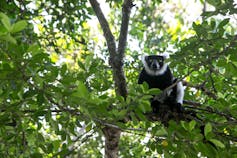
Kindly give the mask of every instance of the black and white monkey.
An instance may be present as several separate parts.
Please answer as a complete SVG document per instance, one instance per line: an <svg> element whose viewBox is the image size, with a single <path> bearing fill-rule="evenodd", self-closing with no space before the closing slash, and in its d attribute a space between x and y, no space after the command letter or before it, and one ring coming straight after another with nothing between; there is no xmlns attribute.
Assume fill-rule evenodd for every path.
<svg viewBox="0 0 237 158"><path fill-rule="evenodd" d="M168 58L168 54L162 54L160 55L146 55L142 57L143 68L139 76L138 83L139 84L143 84L141 83L146 82L149 86L149 88L157 88L163 91L164 90L168 87L175 83L178 79L174 78L167 63L163 62ZM164 100L170 107L171 109L175 109L178 111L183 111L182 104L183 104L184 90L182 83L183 82L178 82L173 88L167 91L166 97ZM155 97L151 99L151 107L152 105L153 112L158 112L160 103L156 100L154 99Z"/></svg>

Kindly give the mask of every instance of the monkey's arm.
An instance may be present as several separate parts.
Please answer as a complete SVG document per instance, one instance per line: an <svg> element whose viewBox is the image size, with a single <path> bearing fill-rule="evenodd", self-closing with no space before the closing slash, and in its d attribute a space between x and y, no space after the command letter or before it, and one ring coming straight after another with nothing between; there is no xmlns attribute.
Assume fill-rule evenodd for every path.
<svg viewBox="0 0 237 158"><path fill-rule="evenodd" d="M145 70L143 69L140 74L138 80L138 84L142 84L145 80Z"/></svg>
<svg viewBox="0 0 237 158"><path fill-rule="evenodd" d="M177 83L177 93L176 100L178 104L179 102L182 106L183 103L184 93L184 88L182 82L183 81L181 81Z"/></svg>

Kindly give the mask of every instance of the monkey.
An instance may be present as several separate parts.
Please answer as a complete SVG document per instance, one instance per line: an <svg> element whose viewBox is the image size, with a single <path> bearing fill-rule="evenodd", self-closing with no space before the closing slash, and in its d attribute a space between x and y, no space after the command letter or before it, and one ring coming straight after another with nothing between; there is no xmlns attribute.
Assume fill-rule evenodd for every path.
<svg viewBox="0 0 237 158"><path fill-rule="evenodd" d="M142 84L144 82L148 83L149 89L153 88L157 88L163 91L170 86L175 83L178 82L177 83L174 87L168 90L165 99L164 97L164 102L169 105L171 110L175 109L179 112L183 111L183 106L182 108L184 93L184 89L183 85L181 81L177 82L177 80L178 79L174 78L172 73L168 65L169 64L164 61L168 58L168 54L161 54L159 55L146 55L142 57L143 68L139 75L138 84ZM159 105L160 103L154 96L151 101L151 106L153 110L154 113L157 113L159 109Z"/></svg>

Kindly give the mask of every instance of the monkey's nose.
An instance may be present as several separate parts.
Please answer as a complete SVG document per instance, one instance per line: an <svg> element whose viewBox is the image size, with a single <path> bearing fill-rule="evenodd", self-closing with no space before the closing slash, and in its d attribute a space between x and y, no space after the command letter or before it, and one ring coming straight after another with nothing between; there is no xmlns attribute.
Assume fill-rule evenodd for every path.
<svg viewBox="0 0 237 158"><path fill-rule="evenodd" d="M154 69L159 69L159 65L154 63L154 64L151 65L151 68Z"/></svg>

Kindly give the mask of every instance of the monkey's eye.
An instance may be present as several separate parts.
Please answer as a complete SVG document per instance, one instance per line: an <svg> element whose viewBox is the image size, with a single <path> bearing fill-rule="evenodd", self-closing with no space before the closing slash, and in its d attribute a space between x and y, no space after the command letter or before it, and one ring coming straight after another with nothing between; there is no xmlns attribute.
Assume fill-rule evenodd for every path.
<svg viewBox="0 0 237 158"><path fill-rule="evenodd" d="M149 63L152 63L154 61L151 59L149 59Z"/></svg>
<svg viewBox="0 0 237 158"><path fill-rule="evenodd" d="M157 59L157 62L162 63L164 61L161 59Z"/></svg>

